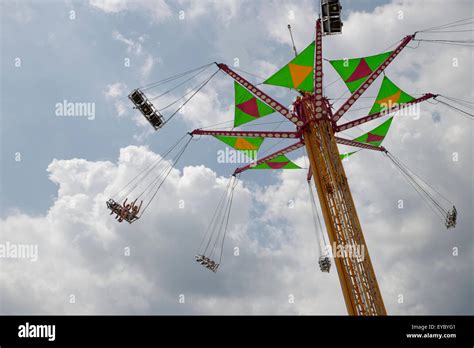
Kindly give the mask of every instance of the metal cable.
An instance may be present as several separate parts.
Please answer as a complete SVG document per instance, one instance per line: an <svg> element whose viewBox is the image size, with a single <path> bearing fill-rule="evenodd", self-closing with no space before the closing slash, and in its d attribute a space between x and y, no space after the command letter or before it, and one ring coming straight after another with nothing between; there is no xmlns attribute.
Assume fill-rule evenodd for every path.
<svg viewBox="0 0 474 348"><path fill-rule="evenodd" d="M214 215L216 218L215 220L211 220L210 229L211 227L212 232L204 250L203 254L205 254L207 251L213 238L214 234L215 234L218 221L222 213L221 213L223 208L226 204L226 202L230 185L231 184L231 180L230 179L227 185L224 193L223 198L218 204L217 208L216 209L216 214Z"/></svg>
<svg viewBox="0 0 474 348"><path fill-rule="evenodd" d="M390 153L390 155L396 159L398 163L399 163L408 171L426 185L430 188L442 198L447 202L452 205L454 204L446 197L437 190L431 185L425 181L417 174L399 159L394 156L394 155Z"/></svg>
<svg viewBox="0 0 474 348"><path fill-rule="evenodd" d="M205 235L204 235L200 245L198 251L202 251L202 254L205 254L212 238L212 233L209 240L204 250L201 250L205 240L208 240L207 236L211 230L211 227L216 219L221 206L222 205L227 194L227 191L230 184L230 179L227 185L225 190L221 196L216 209L208 227L207 227Z"/></svg>
<svg viewBox="0 0 474 348"><path fill-rule="evenodd" d="M175 90L186 83L195 78L207 70L210 66L210 65L206 67L199 71L195 74L185 80L181 82L177 85L156 96L149 99L151 102L151 100L155 100L165 95L174 90Z"/></svg>
<svg viewBox="0 0 474 348"><path fill-rule="evenodd" d="M142 91L150 89L169 82L180 78L188 74L192 73L205 67L207 67L214 64L215 63L210 63L184 72L164 79L162 80L157 81L144 86L139 87Z"/></svg>
<svg viewBox="0 0 474 348"><path fill-rule="evenodd" d="M472 119L474 116L474 114L469 113L463 110L452 105L447 103L440 100L438 100L438 102L443 104L459 112L459 113L467 115L469 117L467 117L463 115L465 117L472 120Z"/></svg>
<svg viewBox="0 0 474 348"><path fill-rule="evenodd" d="M423 199L423 192L426 200L427 199L432 202L434 208L438 210L442 217L447 214L447 210L442 207L422 186L418 183L406 168L404 168L403 164L396 159L391 153L387 152L386 154L392 161L401 171L401 173L405 175L407 180L415 189L420 195ZM421 181L426 184L422 179Z"/></svg>
<svg viewBox="0 0 474 348"><path fill-rule="evenodd" d="M452 27L465 25L470 23L459 24L455 24L462 22L473 19L474 17L467 17L467 18L459 20L449 23L437 26L432 27L422 30L421 30L417 32L422 32L434 30L443 28L444 29Z"/></svg>
<svg viewBox="0 0 474 348"><path fill-rule="evenodd" d="M231 212L232 202L233 204L234 191L236 186L238 182L238 178L234 177L234 181L233 185L231 189L231 193L229 205L227 214L226 223L224 229L224 231L221 245L221 249L218 262L220 265L222 258L222 256L224 248L224 244L228 227Z"/></svg>
<svg viewBox="0 0 474 348"><path fill-rule="evenodd" d="M163 126L171 120L187 103L204 87L205 87L208 82L221 70L218 70L212 74L207 80L203 82L199 88L182 104L174 111L171 115L163 124Z"/></svg>
<svg viewBox="0 0 474 348"><path fill-rule="evenodd" d="M156 195L158 191L169 175L174 166L176 165L179 160L189 144L192 138L191 136L190 138L183 148L180 152L173 164L169 169L162 182L160 183L155 192L147 204L142 211L143 212L139 215L141 216L151 203Z"/></svg>
<svg viewBox="0 0 474 348"><path fill-rule="evenodd" d="M307 180L308 187L309 191L311 204L312 208L312 212L313 220L315 228L316 235L318 242L320 251L320 255L318 256L325 256L325 246L327 245L323 231L323 229L320 218L318 213L315 199L314 194L312 190L311 184L311 180ZM324 244L323 246L321 243L321 237L322 235L322 240ZM317 226L319 226L319 231L317 230Z"/></svg>
<svg viewBox="0 0 474 348"><path fill-rule="evenodd" d="M168 149L166 153L157 160L153 162L147 167L142 171L140 172L125 185L122 189L112 196L113 198L117 197L118 199L118 195L124 190L134 181L138 178L143 175L143 179L150 173L153 168L157 166L174 148L184 139L187 134L185 134L169 149ZM129 194L137 185L136 185L130 190L125 195L125 196Z"/></svg>

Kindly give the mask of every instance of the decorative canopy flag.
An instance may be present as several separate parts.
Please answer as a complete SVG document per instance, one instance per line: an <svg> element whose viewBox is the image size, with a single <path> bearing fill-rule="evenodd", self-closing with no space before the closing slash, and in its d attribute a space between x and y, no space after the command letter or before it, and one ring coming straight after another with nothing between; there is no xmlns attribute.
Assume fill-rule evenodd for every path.
<svg viewBox="0 0 474 348"><path fill-rule="evenodd" d="M301 91L312 91L314 87L313 78L314 55L315 47L315 43L314 41L286 65L262 83L267 84L297 89Z"/></svg>
<svg viewBox="0 0 474 348"><path fill-rule="evenodd" d="M415 99L403 91L393 83L390 79L385 76L382 82L381 86L374 104L369 114L377 113L385 109L390 108L398 104L403 104L411 101Z"/></svg>
<svg viewBox="0 0 474 348"><path fill-rule="evenodd" d="M255 159L257 152L265 139L262 137L253 138L251 137L244 137L222 136L215 136L215 137L231 147L242 152L251 159Z"/></svg>
<svg viewBox="0 0 474 348"><path fill-rule="evenodd" d="M393 118L394 117L391 117L387 119L387 120L377 127L366 133L352 140L359 142L366 143L375 146L380 146L386 135L387 134L392 122Z"/></svg>
<svg viewBox="0 0 474 348"><path fill-rule="evenodd" d="M298 165L291 161L285 156L281 155L276 157L265 162L259 164L251 168L252 169L302 169Z"/></svg>
<svg viewBox="0 0 474 348"><path fill-rule="evenodd" d="M358 151L355 151L347 153L343 154L340 154L340 159L343 160L347 158Z"/></svg>
<svg viewBox="0 0 474 348"><path fill-rule="evenodd" d="M234 81L235 101L235 108L234 127L237 127L241 125L252 121L258 118L271 114L276 111L257 98L250 92L238 83Z"/></svg>
<svg viewBox="0 0 474 348"><path fill-rule="evenodd" d="M359 58L336 60L329 61L331 64L344 81L351 93L352 93L366 81L369 75L379 67L389 56L393 52L389 51L381 54Z"/></svg>
<svg viewBox="0 0 474 348"><path fill-rule="evenodd" d="M380 146L384 139L387 134L392 122L393 117L391 117L377 127L366 133L358 137L353 139L355 141L369 144L375 146ZM340 154L341 160L346 158L359 151L349 152L350 153Z"/></svg>

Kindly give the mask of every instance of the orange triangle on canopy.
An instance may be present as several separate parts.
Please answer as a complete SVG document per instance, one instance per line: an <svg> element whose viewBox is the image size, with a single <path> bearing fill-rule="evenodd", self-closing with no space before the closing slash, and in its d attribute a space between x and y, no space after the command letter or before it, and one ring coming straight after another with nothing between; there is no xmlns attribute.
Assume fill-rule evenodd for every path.
<svg viewBox="0 0 474 348"><path fill-rule="evenodd" d="M377 104L382 105L391 106L398 103L399 100L401 96L401 90L399 90L399 91L392 95L376 101Z"/></svg>
<svg viewBox="0 0 474 348"><path fill-rule="evenodd" d="M313 68L312 66L303 66L291 63L288 64L293 83L294 88L297 88L308 76L311 72L312 72Z"/></svg>
<svg viewBox="0 0 474 348"><path fill-rule="evenodd" d="M258 149L256 145L252 144L245 139L243 138L237 138L234 147L238 150L256 150Z"/></svg>

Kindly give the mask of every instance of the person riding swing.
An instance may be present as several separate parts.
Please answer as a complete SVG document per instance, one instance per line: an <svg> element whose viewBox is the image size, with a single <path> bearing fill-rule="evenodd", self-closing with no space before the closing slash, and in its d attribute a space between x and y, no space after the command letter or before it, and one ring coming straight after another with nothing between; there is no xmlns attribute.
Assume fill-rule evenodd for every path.
<svg viewBox="0 0 474 348"><path fill-rule="evenodd" d="M127 203L128 198L126 198L123 204L120 215L121 221L119 219L119 222L123 221L124 219L128 221L128 219L132 205Z"/></svg>
<svg viewBox="0 0 474 348"><path fill-rule="evenodd" d="M137 214L138 214L142 206L143 202L143 200L141 201L139 206L136 205L137 200L138 198L132 203L131 210L132 217L137 218L138 218Z"/></svg>

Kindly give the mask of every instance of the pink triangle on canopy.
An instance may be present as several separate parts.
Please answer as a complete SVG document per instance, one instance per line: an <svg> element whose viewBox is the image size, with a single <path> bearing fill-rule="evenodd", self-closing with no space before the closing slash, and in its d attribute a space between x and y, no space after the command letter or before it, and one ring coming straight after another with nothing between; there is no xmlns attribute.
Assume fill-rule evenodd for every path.
<svg viewBox="0 0 474 348"><path fill-rule="evenodd" d="M255 97L243 103L236 105L237 109L238 108L245 113L251 116L256 118L260 117L259 111L258 110L257 101Z"/></svg>
<svg viewBox="0 0 474 348"><path fill-rule="evenodd" d="M384 136L377 135L369 132L368 134L367 132L367 139L366 141L367 143L377 141L382 141L384 138Z"/></svg>
<svg viewBox="0 0 474 348"><path fill-rule="evenodd" d="M350 77L345 81L348 82L352 82L368 76L372 73L372 71L366 62L364 58L361 58L361 59L357 67Z"/></svg>
<svg viewBox="0 0 474 348"><path fill-rule="evenodd" d="M279 169L283 167L289 163L290 162L266 162L267 165L272 169Z"/></svg>

